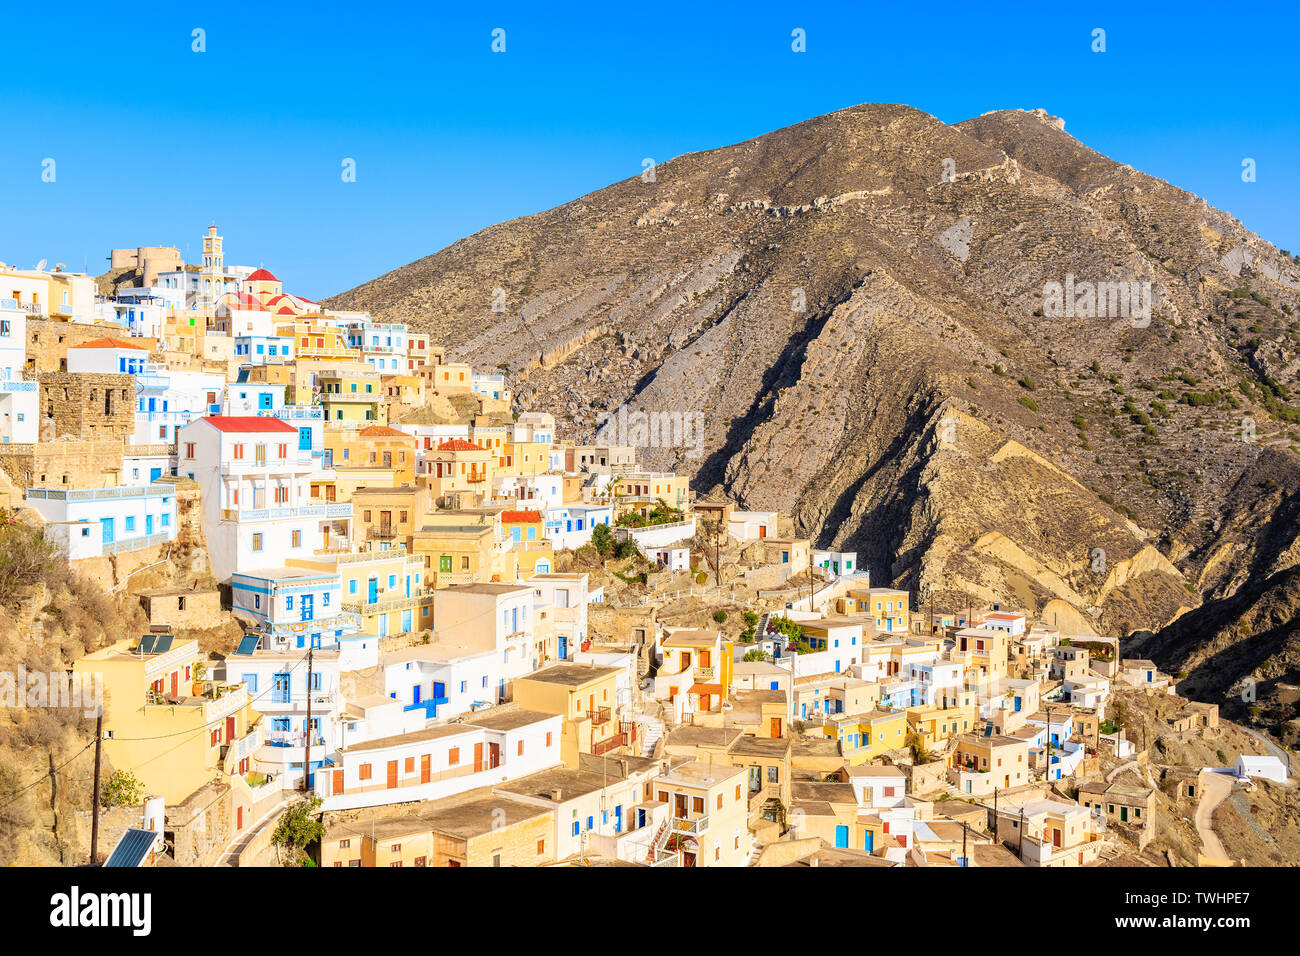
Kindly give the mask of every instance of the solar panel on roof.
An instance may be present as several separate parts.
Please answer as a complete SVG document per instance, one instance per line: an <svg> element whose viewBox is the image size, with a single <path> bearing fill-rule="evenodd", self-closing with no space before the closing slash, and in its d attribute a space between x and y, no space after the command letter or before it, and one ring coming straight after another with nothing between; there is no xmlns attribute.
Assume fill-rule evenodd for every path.
<svg viewBox="0 0 1300 956"><path fill-rule="evenodd" d="M139 653L144 654L153 653L155 642L157 639L157 635L143 635L137 649Z"/></svg>
<svg viewBox="0 0 1300 956"><path fill-rule="evenodd" d="M240 655L249 655L253 654L257 647L259 639L257 635L246 635L241 640L236 653Z"/></svg>
<svg viewBox="0 0 1300 956"><path fill-rule="evenodd" d="M158 637L153 649L155 653L163 653L171 649L174 638L172 635L162 635Z"/></svg>

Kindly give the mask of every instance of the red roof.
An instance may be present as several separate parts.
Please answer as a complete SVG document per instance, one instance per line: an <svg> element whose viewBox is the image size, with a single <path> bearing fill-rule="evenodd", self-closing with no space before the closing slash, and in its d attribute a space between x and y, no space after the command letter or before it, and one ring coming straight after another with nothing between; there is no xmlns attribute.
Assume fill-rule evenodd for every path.
<svg viewBox="0 0 1300 956"><path fill-rule="evenodd" d="M414 437L402 431L386 426L376 425L374 426L369 426L359 431L359 435L363 437L389 437L410 438L414 441Z"/></svg>
<svg viewBox="0 0 1300 956"><path fill-rule="evenodd" d="M485 451L487 450L474 443L462 439L456 438L440 443L437 448L438 451Z"/></svg>
<svg viewBox="0 0 1300 956"><path fill-rule="evenodd" d="M262 310L263 308L259 300L254 296L248 293L240 293L229 300L228 307L249 310Z"/></svg>
<svg viewBox="0 0 1300 956"><path fill-rule="evenodd" d="M538 511L526 510L520 511L503 511L501 520L505 523L536 523L542 520L541 514Z"/></svg>
<svg viewBox="0 0 1300 956"><path fill-rule="evenodd" d="M296 433L297 429L278 418L257 416L205 416L201 419L224 433L242 433L279 432Z"/></svg>
<svg viewBox="0 0 1300 956"><path fill-rule="evenodd" d="M100 349L104 348L131 349L145 351L149 349L119 339L108 337L103 337L70 347L75 348Z"/></svg>
<svg viewBox="0 0 1300 956"><path fill-rule="evenodd" d="M288 306L284 306L277 310L276 315L294 315L296 314L293 309Z"/></svg>
<svg viewBox="0 0 1300 956"><path fill-rule="evenodd" d="M269 282L276 282L280 281L274 275L264 268L260 268L249 275L246 281Z"/></svg>

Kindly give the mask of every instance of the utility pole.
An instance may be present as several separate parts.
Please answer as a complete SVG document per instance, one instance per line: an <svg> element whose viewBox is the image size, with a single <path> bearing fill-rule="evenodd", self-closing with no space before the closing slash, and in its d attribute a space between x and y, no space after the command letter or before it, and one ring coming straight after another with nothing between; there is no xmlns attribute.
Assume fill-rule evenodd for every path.
<svg viewBox="0 0 1300 956"><path fill-rule="evenodd" d="M962 824L963 828L962 863L962 867L968 866L967 851L967 841L968 823L964 820Z"/></svg>
<svg viewBox="0 0 1300 956"><path fill-rule="evenodd" d="M1018 855L1023 859L1023 842L1025 826L1023 803L1020 810L1019 840Z"/></svg>
<svg viewBox="0 0 1300 956"><path fill-rule="evenodd" d="M100 797L100 777L102 733L102 705L96 720L96 734L94 766L92 808L92 826L90 852L90 865L94 866L97 862Z"/></svg>
<svg viewBox="0 0 1300 956"><path fill-rule="evenodd" d="M309 791L310 771L310 758L312 727L311 707L312 701L312 675L313 649L310 636L308 640L309 646L307 661L306 685L307 693L307 702L305 732L304 774L303 791Z"/></svg>

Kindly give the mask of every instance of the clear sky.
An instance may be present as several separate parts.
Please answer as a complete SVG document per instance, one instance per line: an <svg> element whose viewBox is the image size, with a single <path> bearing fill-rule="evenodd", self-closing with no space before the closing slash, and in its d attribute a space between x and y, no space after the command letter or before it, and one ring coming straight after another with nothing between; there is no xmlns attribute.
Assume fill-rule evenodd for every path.
<svg viewBox="0 0 1300 956"><path fill-rule="evenodd" d="M950 123L994 109L1040 107L1067 120L1067 131L1100 152L1201 195L1282 248L1300 252L1300 119L1295 78L1300 21L1295 5L1182 3L1133 7L997 3L655 3L449 5L360 3L212 4L205 13L180 4L12 4L4 14L6 60L0 74L0 260L30 268L40 258L99 273L110 248L174 244L193 262L209 220L226 236L226 262L270 267L294 293L318 300L423 256L491 224L548 208L641 172L641 162L729 144L862 101L907 103ZM806 31L806 53L791 51L794 29ZM356 182L342 181L343 160L356 160ZM491 52L495 28L505 29L505 53ZM1105 53L1091 52L1095 28L1105 29ZM1245 158L1256 160L1256 182L1241 180ZM205 30L206 53L192 52L194 29ZM54 182L41 181L46 159L54 159Z"/></svg>

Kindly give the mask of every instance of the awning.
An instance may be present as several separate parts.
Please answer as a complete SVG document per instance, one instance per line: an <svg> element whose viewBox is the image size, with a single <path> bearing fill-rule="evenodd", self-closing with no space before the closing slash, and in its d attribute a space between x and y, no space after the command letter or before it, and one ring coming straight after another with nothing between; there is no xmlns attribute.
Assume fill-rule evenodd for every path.
<svg viewBox="0 0 1300 956"><path fill-rule="evenodd" d="M688 692L693 694L719 696L723 695L723 689L721 683L695 683L690 688Z"/></svg>

